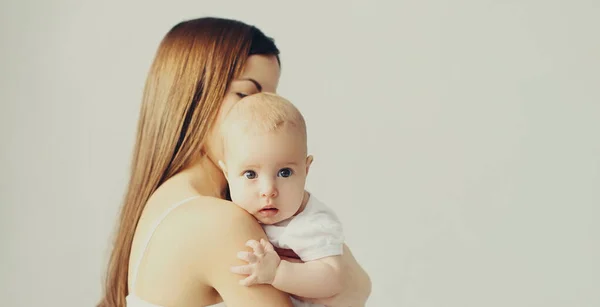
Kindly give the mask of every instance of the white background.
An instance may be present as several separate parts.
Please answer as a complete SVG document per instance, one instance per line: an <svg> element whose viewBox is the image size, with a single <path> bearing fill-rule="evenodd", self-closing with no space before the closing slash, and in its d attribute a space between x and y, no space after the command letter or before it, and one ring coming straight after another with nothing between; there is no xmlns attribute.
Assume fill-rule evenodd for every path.
<svg viewBox="0 0 600 307"><path fill-rule="evenodd" d="M98 301L116 215L125 187L143 83L159 41L170 28L180 20L211 15L239 19L255 25L274 38L282 52L283 71L279 93L291 99L304 112L309 128L309 148L316 157L307 187L336 210L345 224L349 246L373 279L373 293L367 306L503 307L508 306L600 306L600 17L600 4L596 1L441 1L247 1L14 1L0 3L0 306L91 306Z"/></svg>

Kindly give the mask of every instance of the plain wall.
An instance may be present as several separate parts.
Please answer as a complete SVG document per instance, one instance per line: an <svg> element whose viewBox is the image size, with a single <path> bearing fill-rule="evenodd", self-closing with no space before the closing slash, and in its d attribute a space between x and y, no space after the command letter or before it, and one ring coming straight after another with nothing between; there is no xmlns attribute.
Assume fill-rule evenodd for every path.
<svg viewBox="0 0 600 307"><path fill-rule="evenodd" d="M91 306L98 301L117 214L125 188L143 84L158 43L168 29L181 20L209 15L240 19L257 26L275 39L282 52L283 71L279 92L297 104L308 121L310 151L315 157L307 188L337 211L345 226L348 244L373 280L373 291L368 306L502 307L509 306L600 306L600 6L598 1L340 1L336 3L325 1L39 1L2 1L0 9L0 306Z"/></svg>

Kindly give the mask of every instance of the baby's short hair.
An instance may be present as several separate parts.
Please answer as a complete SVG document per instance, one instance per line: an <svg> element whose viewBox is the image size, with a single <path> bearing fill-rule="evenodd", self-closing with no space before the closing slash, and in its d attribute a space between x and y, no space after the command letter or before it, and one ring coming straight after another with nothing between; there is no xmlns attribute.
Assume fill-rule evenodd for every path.
<svg viewBox="0 0 600 307"><path fill-rule="evenodd" d="M258 133L273 132L283 128L290 128L296 130L305 144L307 139L306 124L304 118L300 111L288 100L276 94L262 92L245 97L236 103L228 112L223 123L223 136L227 137L232 130L237 132L246 133Z"/></svg>

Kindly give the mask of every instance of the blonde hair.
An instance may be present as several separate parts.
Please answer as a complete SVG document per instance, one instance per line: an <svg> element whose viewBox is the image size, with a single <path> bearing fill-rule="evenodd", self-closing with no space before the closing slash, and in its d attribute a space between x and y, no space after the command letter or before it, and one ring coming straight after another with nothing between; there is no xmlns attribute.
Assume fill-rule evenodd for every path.
<svg viewBox="0 0 600 307"><path fill-rule="evenodd" d="M200 18L182 22L174 26L161 41L146 80L137 129L137 136L131 166L131 173L118 223L118 228L107 271L104 295L98 305L102 307L124 307L128 288L128 274L131 246L136 228L147 201L160 185L201 157L205 141L220 108L230 82L242 72L247 58L252 54L265 54L278 56L279 52L272 41L256 28L238 21L218 18Z"/></svg>
<svg viewBox="0 0 600 307"><path fill-rule="evenodd" d="M262 92L245 97L232 106L225 118L223 122L221 133L224 147L232 133L246 135L274 132L284 128L291 129L301 137L301 141L306 145L307 139L306 124L303 116L296 106L286 99L281 96L271 93Z"/></svg>

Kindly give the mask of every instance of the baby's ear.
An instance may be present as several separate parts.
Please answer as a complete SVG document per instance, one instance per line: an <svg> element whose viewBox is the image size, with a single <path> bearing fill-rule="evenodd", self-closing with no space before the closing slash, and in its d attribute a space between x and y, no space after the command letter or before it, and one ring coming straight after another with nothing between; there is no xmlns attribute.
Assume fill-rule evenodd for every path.
<svg viewBox="0 0 600 307"><path fill-rule="evenodd" d="M227 175L227 172L226 167L223 161L219 160L218 163L219 166L223 172L227 180L228 173Z"/></svg>
<svg viewBox="0 0 600 307"><path fill-rule="evenodd" d="M314 159L312 155L308 155L306 159L306 174L308 174L310 167Z"/></svg>

